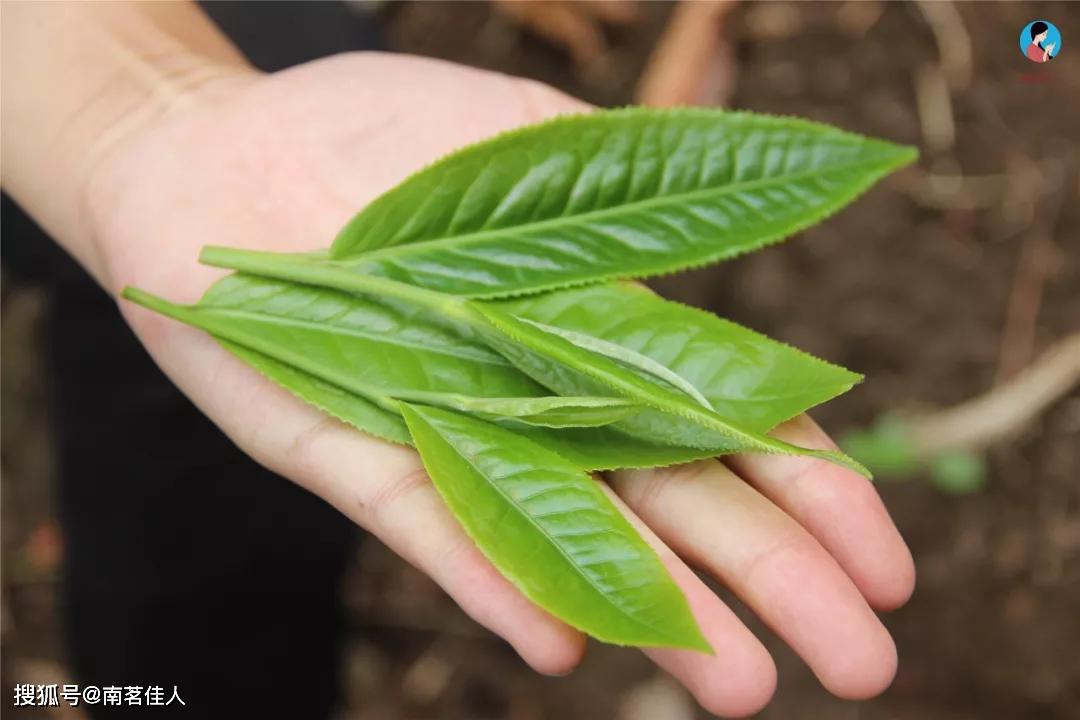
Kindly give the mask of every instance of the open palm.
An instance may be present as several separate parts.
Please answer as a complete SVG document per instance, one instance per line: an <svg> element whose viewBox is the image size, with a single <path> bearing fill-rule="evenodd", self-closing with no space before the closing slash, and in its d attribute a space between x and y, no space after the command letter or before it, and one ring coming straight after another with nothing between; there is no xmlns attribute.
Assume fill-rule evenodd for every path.
<svg viewBox="0 0 1080 720"><path fill-rule="evenodd" d="M130 283L179 301L193 301L221 272L196 264L200 246L214 244L285 251L322 248L357 210L415 170L455 148L505 129L583 106L541 85L433 61L374 54L338 56L273 75L241 75L216 81L194 94L192 102L118 145L95 170L85 198L104 282L113 292ZM683 590L716 655L666 649L645 650L649 656L680 679L706 708L720 715L750 714L768 701L775 685L775 668L764 647L687 565L697 566L731 589L803 657L830 691L847 698L869 697L889 685L897 664L893 643L871 608L888 609L904 603L913 586L912 560L871 484L851 471L808 458L745 455L659 470L617 472L605 478L625 512L657 549ZM528 663L543 673L570 671L584 651L584 637L529 602L480 554L444 506L413 451L369 437L322 415L243 365L203 333L124 303L121 309L159 364L207 415L255 459L322 497L433 578L475 619L507 639ZM830 441L803 416L780 427L775 434L798 445L825 447Z"/></svg>

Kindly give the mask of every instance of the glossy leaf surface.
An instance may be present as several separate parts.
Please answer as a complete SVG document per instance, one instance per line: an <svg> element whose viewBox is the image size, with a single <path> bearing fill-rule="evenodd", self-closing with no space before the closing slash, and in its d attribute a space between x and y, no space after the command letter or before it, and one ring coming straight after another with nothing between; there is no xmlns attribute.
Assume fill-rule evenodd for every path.
<svg viewBox="0 0 1080 720"><path fill-rule="evenodd" d="M518 315L524 321L548 333L556 335L579 347L611 359L629 371L649 380L666 386L689 397L706 408L712 408L707 399L690 383L673 371L649 357L627 347L587 333L557 325L551 325Z"/></svg>
<svg viewBox="0 0 1080 720"><path fill-rule="evenodd" d="M623 283L609 283L515 298L485 301L493 307L506 309L537 328L611 360L652 383L667 386L746 429L762 433L782 421L849 389L859 376L702 311L660 299L639 286ZM346 287L365 297L399 293L408 307L410 302L455 319L460 332L479 341L474 332L476 319L461 298L381 278L359 275L314 262L274 254L215 249L207 254L227 266L269 273L304 282ZM540 381L560 393L580 394L586 391Z"/></svg>
<svg viewBox="0 0 1080 720"><path fill-rule="evenodd" d="M422 406L404 405L403 414L432 481L471 538L496 567L530 599L560 619L598 639L615 644L680 647L710 652L682 595L657 556L592 478L550 450L502 427L450 411Z"/></svg>
<svg viewBox="0 0 1080 720"><path fill-rule="evenodd" d="M550 428L581 427L597 427L611 424L641 411L641 406L623 399L606 397L565 397L559 396L500 398L480 398L457 394L444 393L400 392L396 393L396 399L433 405L496 421L503 420Z"/></svg>
<svg viewBox="0 0 1080 720"><path fill-rule="evenodd" d="M527 374L561 394L602 394L603 390L636 401L653 409L655 413L644 411L617 426L630 432L675 443L713 449L717 453L747 451L811 456L830 460L868 476L868 471L856 462L839 451L814 450L795 446L748 429L698 404L693 398L628 371L613 359L574 344L563 337L546 331L536 324L522 319L491 304L476 302L473 306L489 321L496 332L490 334L489 341Z"/></svg>
<svg viewBox="0 0 1080 720"><path fill-rule="evenodd" d="M402 444L411 444L411 439L404 422L398 413L383 408L360 395L349 392L263 354L229 341L217 338L218 342L230 352L277 384L336 419L383 439Z"/></svg>
<svg viewBox="0 0 1080 720"><path fill-rule="evenodd" d="M393 306L325 289L245 276L230 276L194 307L177 306L137 291L125 291L127 297L358 396L390 412L397 412L397 396L417 393L467 394L492 398L549 396L548 388L563 396L616 397L646 406L642 411L611 425L612 445L594 444L566 455L586 469L658 465L696 457L742 451L776 452L823 457L865 473L865 469L839 452L807 450L752 432L698 404L696 400L632 372L606 356L578 346L534 324L479 301L471 306L487 319L485 341L497 347L505 359L472 340L437 325L418 329L411 326L383 337L372 332L370 322L398 318ZM282 374L274 379L300 394L313 391L299 385L296 378ZM620 460L615 450L628 445L634 448ZM447 347L432 343L439 337L450 338ZM256 311L260 307L274 307L277 314ZM479 363L482 350L491 353Z"/></svg>
<svg viewBox="0 0 1080 720"><path fill-rule="evenodd" d="M684 598L655 553L587 471L665 465L731 452L771 452L824 458L866 474L865 468L841 453L796 447L765 435L774 425L850 388L860 377L734 324L611 280L660 274L729 258L782 239L838 210L887 173L913 160L914 150L800 120L709 110L626 109L558 119L498 136L450 155L375 200L348 224L329 250L291 255L229 248L204 248L203 263L242 271L215 284L196 306L176 305L129 287L123 297L210 333L229 351L282 387L343 422L387 440L415 444L439 493L482 552L529 598L562 620L608 643L710 650Z"/></svg>
<svg viewBox="0 0 1080 720"><path fill-rule="evenodd" d="M513 423L504 423L516 432L544 445L582 469L596 471L626 468L644 468L674 465L717 456L719 452L715 448L690 446L677 442L668 442L661 437L650 437L628 431L625 426L628 421L624 420L614 424L601 427L567 427L561 428L521 427ZM647 408L632 417L654 413Z"/></svg>
<svg viewBox="0 0 1080 720"><path fill-rule="evenodd" d="M218 282L193 309L205 330L262 353L351 392L394 399L398 391L461 393L465 388L473 397L525 397L549 394L484 345L436 322L408 305L245 275L232 275Z"/></svg>
<svg viewBox="0 0 1080 720"><path fill-rule="evenodd" d="M370 204L339 235L329 253L332 259L359 273L373 274L452 294L486 297L519 294L619 277L638 277L669 272L735 256L781 239L820 220L847 204L885 174L913 160L914 150L802 120L706 109L661 110L626 109L562 118L521 129L463 149L422 170Z"/></svg>
<svg viewBox="0 0 1080 720"><path fill-rule="evenodd" d="M562 336L580 346L579 336L594 340L584 346L602 353L605 348L595 342L599 339L649 359L680 379L679 388L688 385L719 415L752 431L762 432L850 389L861 376L706 312L660 298L643 287L627 283L612 283L506 300L496 303L500 308L528 320L563 329Z"/></svg>
<svg viewBox="0 0 1080 720"><path fill-rule="evenodd" d="M329 290L237 273L220 280L196 306L178 306L130 288L124 297L211 333L233 353L284 388L336 418L379 437L398 442L409 442L398 411L397 398L426 394L429 399L444 393L443 403L452 405L454 395L501 403L508 398L549 398L550 392L478 340L433 322L415 308ZM709 449L637 437L612 427L540 427L523 427L519 430L588 470L664 466L714 455ZM549 401L549 406L516 410L503 406L502 413L546 414L550 425L560 424L555 410L560 401ZM616 397L608 409L591 408L582 425L596 424L598 414L621 414L628 401ZM521 426L521 419L508 421Z"/></svg>

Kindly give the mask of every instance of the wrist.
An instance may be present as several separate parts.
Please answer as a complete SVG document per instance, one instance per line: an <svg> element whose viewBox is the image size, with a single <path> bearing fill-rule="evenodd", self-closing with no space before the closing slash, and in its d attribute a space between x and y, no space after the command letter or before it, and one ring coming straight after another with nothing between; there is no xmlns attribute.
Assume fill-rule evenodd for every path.
<svg viewBox="0 0 1080 720"><path fill-rule="evenodd" d="M168 127L202 111L227 102L262 75L251 67L192 65L185 70L175 69L166 81L142 98L141 102L116 122L104 128L79 180L74 201L78 217L79 246L88 256L78 258L107 292L113 293L119 287L112 271L117 263L154 247L156 238L134 236L125 231L126 217L132 213L131 198L142 197L151 187L167 193L171 190L155 179L161 154L154 151L167 143ZM178 200L176 212L188 212ZM172 222L169 217L161 217L161 223Z"/></svg>
<svg viewBox="0 0 1080 720"><path fill-rule="evenodd" d="M3 49L4 79L3 131L5 155L3 169L3 187L67 250L100 281L104 280L102 260L95 240L88 200L100 169L134 138L162 122L164 118L200 102L219 84L255 72L195 5L186 3L114 4L17 3L5 7Z"/></svg>

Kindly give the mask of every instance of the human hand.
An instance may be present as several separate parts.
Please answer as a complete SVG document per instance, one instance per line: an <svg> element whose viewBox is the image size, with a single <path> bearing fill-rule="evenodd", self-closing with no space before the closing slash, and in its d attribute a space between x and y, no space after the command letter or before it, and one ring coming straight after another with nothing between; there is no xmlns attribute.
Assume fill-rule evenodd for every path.
<svg viewBox="0 0 1080 720"><path fill-rule="evenodd" d="M189 103L117 143L95 168L82 195L99 279L114 293L129 283L179 301L194 301L221 272L195 263L204 243L292 252L325 247L355 211L413 171L452 149L508 128L583 106L541 85L434 61L366 53L327 59L272 75L236 73L191 90ZM685 563L696 565L730 588L803 657L829 690L843 697L862 699L886 688L896 669L895 647L872 610L902 605L913 587L911 558L871 484L854 473L821 461L781 456L743 455L666 469L616 472L606 479L624 510L656 547L684 592L716 656L672 649L647 649L646 654L682 681L704 707L720 715L749 715L767 702L775 687L775 668L764 647ZM201 332L123 302L120 308L158 363L202 410L254 459L322 497L433 578L476 620L505 638L531 666L545 673L566 673L581 659L585 638L527 601L479 552L446 509L413 450L384 443L327 418L239 362ZM775 434L798 445L826 447L830 441L803 416L779 428Z"/></svg>

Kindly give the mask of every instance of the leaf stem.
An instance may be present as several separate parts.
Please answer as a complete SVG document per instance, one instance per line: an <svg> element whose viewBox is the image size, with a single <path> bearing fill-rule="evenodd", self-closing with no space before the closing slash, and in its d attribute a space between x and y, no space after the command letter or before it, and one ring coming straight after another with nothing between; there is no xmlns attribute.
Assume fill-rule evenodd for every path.
<svg viewBox="0 0 1080 720"><path fill-rule="evenodd" d="M167 317L189 324L198 325L192 321L192 315L188 306L176 304L135 287L126 285L121 292L121 297Z"/></svg>
<svg viewBox="0 0 1080 720"><path fill-rule="evenodd" d="M201 252L200 263L288 281L321 286L352 293L401 299L476 326L479 320L469 307L466 299L376 276L362 274L329 260L313 258L305 254L292 254L247 250L217 246L205 246Z"/></svg>

